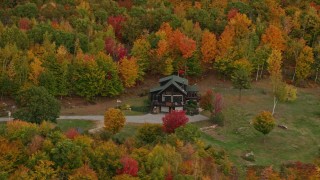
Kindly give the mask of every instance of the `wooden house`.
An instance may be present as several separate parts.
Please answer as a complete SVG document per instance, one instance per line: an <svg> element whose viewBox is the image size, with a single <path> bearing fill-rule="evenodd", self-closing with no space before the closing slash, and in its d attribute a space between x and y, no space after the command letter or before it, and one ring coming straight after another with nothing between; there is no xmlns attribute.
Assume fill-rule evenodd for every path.
<svg viewBox="0 0 320 180"><path fill-rule="evenodd" d="M154 113L164 111L178 110L182 110L187 101L192 100L199 101L198 88L196 85L189 85L189 83L187 79L174 75L169 76L164 78L161 78L159 81L160 86L154 88L150 90L150 97L152 110Z"/></svg>

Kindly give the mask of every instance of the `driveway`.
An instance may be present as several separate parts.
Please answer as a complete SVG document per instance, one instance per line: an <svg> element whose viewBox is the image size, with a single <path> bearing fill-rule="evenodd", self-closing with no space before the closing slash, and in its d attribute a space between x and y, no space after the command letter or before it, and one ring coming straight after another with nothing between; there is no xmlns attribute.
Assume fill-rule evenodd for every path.
<svg viewBox="0 0 320 180"><path fill-rule="evenodd" d="M126 122L131 123L162 123L162 118L163 118L165 114L144 114L146 115L132 116L126 116ZM87 120L100 121L103 123L104 116L100 115L88 115L86 116L60 116L59 119L66 120ZM189 120L189 122L196 122L205 120L209 119L205 116L201 115L195 115L193 116L188 116ZM8 118L0 118L0 122L8 121Z"/></svg>

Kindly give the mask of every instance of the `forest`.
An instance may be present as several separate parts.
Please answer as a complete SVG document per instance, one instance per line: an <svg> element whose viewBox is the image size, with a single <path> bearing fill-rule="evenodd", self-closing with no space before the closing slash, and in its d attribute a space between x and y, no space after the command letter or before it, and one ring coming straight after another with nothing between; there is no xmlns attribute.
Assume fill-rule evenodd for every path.
<svg viewBox="0 0 320 180"><path fill-rule="evenodd" d="M239 90L239 101L243 89L249 89L252 83L268 79L271 84L271 92L273 99L273 108L271 113L263 112L256 119L257 124L262 119L272 119L279 102L294 102L297 98L297 88L311 88L319 86L320 55L320 0L127 0L0 0L0 99L7 98L16 100L18 106L36 107L28 101L39 102L38 108L33 111L44 111L37 98L23 99L27 96L38 94L56 104L57 100L72 96L80 97L91 103L99 97L117 97L125 93L127 89L134 88L149 78L175 74L194 80L205 78L207 74L213 74L223 81L231 81L234 88ZM280 170L269 167L245 167L245 174L240 175L235 163L230 160L226 151L207 144L201 140L196 128L188 124L169 132L164 131L162 126L146 124L138 128L136 136L126 139L116 139L115 133L105 132L95 135L79 134L74 128L64 132L41 117L37 118L31 116L27 118L36 124L20 121L15 121L0 125L0 179L42 179L125 179L210 179L278 179L319 179L320 153L312 163L294 162L282 165ZM203 97L201 103L205 110L212 112L212 116L216 110L211 107L212 92L208 91ZM46 120L55 121L57 114L48 114ZM58 104L47 108L59 112ZM262 134L268 134L269 130L261 129ZM27 116L21 112L16 117ZM31 110L20 108L26 112Z"/></svg>
<svg viewBox="0 0 320 180"><path fill-rule="evenodd" d="M241 73L252 78L257 81L270 73L268 59L272 54L278 54L277 60L281 66L283 79L287 83L299 86L307 86L312 82L318 81L320 43L319 42L319 10L320 6L317 1L297 1L291 0L217 1L213 0L191 1L164 1L156 0L84 1L69 0L45 1L20 1L2 0L0 11L0 62L1 66L0 77L0 87L1 97L6 96L15 97L19 91L34 86L43 86L54 96L78 95L90 101L99 96L113 97L121 94L125 88L133 87L136 83L143 82L144 78L154 74L161 75L182 74L188 77L199 77L208 72L215 71L224 79L229 79L241 68Z"/></svg>

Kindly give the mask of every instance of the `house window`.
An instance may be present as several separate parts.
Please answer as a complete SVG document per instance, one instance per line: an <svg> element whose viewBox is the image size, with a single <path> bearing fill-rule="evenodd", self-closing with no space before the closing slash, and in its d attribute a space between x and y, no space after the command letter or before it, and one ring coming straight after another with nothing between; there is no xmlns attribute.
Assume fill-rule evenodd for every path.
<svg viewBox="0 0 320 180"><path fill-rule="evenodd" d="M174 95L173 98L173 102L176 103L181 104L183 101L183 96L181 95Z"/></svg>
<svg viewBox="0 0 320 180"><path fill-rule="evenodd" d="M172 102L171 99L171 95L163 95L162 97L162 101L165 102Z"/></svg>

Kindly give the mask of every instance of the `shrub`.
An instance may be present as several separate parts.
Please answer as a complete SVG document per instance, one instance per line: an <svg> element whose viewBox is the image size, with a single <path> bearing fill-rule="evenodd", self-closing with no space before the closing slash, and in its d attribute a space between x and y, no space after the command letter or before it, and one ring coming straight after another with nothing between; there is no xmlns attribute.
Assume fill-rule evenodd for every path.
<svg viewBox="0 0 320 180"><path fill-rule="evenodd" d="M220 126L224 126L224 122L225 118L223 113L221 112L218 113L211 117L212 120L214 124L216 124Z"/></svg>
<svg viewBox="0 0 320 180"><path fill-rule="evenodd" d="M125 156L120 159L121 165L122 163L122 168L118 170L118 174L127 174L133 176L137 176L139 165L138 167L138 162L134 159L130 157Z"/></svg>
<svg viewBox="0 0 320 180"><path fill-rule="evenodd" d="M189 101L188 101L186 105L184 107L185 111L186 109L186 114L191 115L199 114L197 102L192 100L191 100Z"/></svg>
<svg viewBox="0 0 320 180"><path fill-rule="evenodd" d="M100 132L99 135L100 139L106 141L107 141L111 138L112 134L112 133L106 130L104 130Z"/></svg>
<svg viewBox="0 0 320 180"><path fill-rule="evenodd" d="M145 144L151 144L157 141L157 139L161 138L163 135L163 133L161 125L155 124L145 124L139 128L136 136L138 141Z"/></svg>
<svg viewBox="0 0 320 180"><path fill-rule="evenodd" d="M121 130L124 126L126 120L124 114L119 109L109 108L105 113L104 117L104 121L105 129L113 134L115 134Z"/></svg>
<svg viewBox="0 0 320 180"><path fill-rule="evenodd" d="M11 140L20 140L25 144L31 141L32 138L38 133L39 129L37 125L35 124L22 121L18 120L14 120L16 121L11 121L7 122L7 128L6 133L7 137Z"/></svg>
<svg viewBox="0 0 320 180"><path fill-rule="evenodd" d="M74 128L72 128L68 129L65 133L66 137L70 139L74 139L76 137L80 135L78 131Z"/></svg>
<svg viewBox="0 0 320 180"><path fill-rule="evenodd" d="M163 130L168 133L174 133L175 129L186 124L189 120L185 113L185 111L173 111L165 115L162 120L163 122Z"/></svg>
<svg viewBox="0 0 320 180"><path fill-rule="evenodd" d="M183 140L187 142L194 142L200 137L200 133L199 128L192 124L187 124L184 126L182 126L176 129L175 132L175 133L179 139Z"/></svg>
<svg viewBox="0 0 320 180"><path fill-rule="evenodd" d="M266 111L262 111L258 116L257 115L253 121L253 125L256 130L264 134L265 135L269 133L275 126L275 120L272 115L271 112Z"/></svg>

